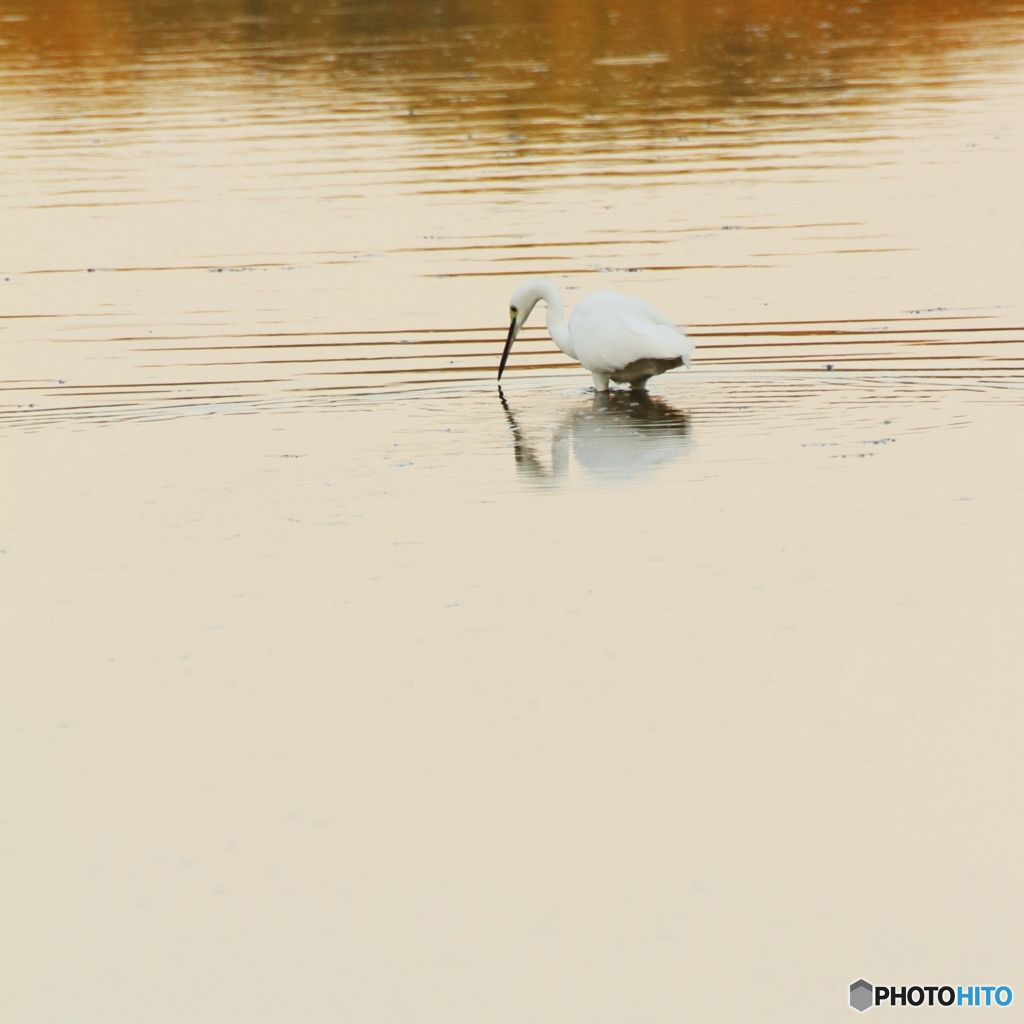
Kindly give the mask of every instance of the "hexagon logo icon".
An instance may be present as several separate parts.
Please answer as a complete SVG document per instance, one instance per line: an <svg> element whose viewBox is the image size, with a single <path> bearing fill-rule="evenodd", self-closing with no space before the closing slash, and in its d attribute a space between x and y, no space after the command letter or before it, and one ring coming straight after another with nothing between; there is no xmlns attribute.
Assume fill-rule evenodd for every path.
<svg viewBox="0 0 1024 1024"><path fill-rule="evenodd" d="M851 1007L862 1012L870 1008L873 1003L873 988L871 984L863 979L859 979L850 985L850 993L849 998Z"/></svg>

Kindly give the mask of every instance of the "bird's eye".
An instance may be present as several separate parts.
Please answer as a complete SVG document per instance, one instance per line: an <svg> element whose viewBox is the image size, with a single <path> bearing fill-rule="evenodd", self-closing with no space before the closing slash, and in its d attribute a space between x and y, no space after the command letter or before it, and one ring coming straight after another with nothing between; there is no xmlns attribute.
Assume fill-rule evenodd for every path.
<svg viewBox="0 0 1024 1024"><path fill-rule="evenodd" d="M510 318L514 320L517 317L518 311L515 307L510 307Z"/></svg>

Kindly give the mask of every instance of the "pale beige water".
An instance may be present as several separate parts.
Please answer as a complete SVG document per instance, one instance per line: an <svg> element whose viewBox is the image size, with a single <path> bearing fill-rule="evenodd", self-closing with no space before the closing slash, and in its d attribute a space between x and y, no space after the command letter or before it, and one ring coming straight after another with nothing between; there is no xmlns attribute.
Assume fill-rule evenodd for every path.
<svg viewBox="0 0 1024 1024"><path fill-rule="evenodd" d="M1022 447L1024 440L1024 11L1019 4L784 6L607 5L399 7L189 8L124 2L0 6L0 285L3 630L0 753L0 996L4 1021L846 1021L848 984L1011 984L1016 998L998 1019L1020 1020L1024 841ZM571 301L591 287L615 287L654 301L698 336L694 369L656 379L650 399L598 398L538 326L516 345L501 398L493 384L513 283L534 272L554 277Z"/></svg>

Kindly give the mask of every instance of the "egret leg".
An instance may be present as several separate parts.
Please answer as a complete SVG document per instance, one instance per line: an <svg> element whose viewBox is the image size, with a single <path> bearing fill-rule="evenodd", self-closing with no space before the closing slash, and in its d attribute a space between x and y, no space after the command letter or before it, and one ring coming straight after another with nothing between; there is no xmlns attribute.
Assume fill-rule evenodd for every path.
<svg viewBox="0 0 1024 1024"><path fill-rule="evenodd" d="M592 376L595 390L599 392L605 392L608 390L609 378L602 374L596 372L592 372Z"/></svg>
<svg viewBox="0 0 1024 1024"><path fill-rule="evenodd" d="M647 385L650 378L649 377L645 377L636 380L631 383L631 389L634 391L647 392Z"/></svg>

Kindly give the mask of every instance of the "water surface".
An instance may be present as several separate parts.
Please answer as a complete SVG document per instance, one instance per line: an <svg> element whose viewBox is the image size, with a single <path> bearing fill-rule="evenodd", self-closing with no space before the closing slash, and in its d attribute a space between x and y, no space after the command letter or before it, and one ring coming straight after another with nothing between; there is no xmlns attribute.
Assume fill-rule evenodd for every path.
<svg viewBox="0 0 1024 1024"><path fill-rule="evenodd" d="M352 1020L394 1021L844 1020L849 982L1007 984L1023 994L1021 920L1022 550L1024 10L1018 2L503 4L26 2L0 1L0 449L4 481L0 561L5 597L0 775L0 993L13 1021ZM499 393L494 382L512 287L531 273L552 277L571 303L591 288L613 287L655 302L697 338L693 369L655 379L650 396L592 394L588 374L556 351L538 321L520 336Z"/></svg>

